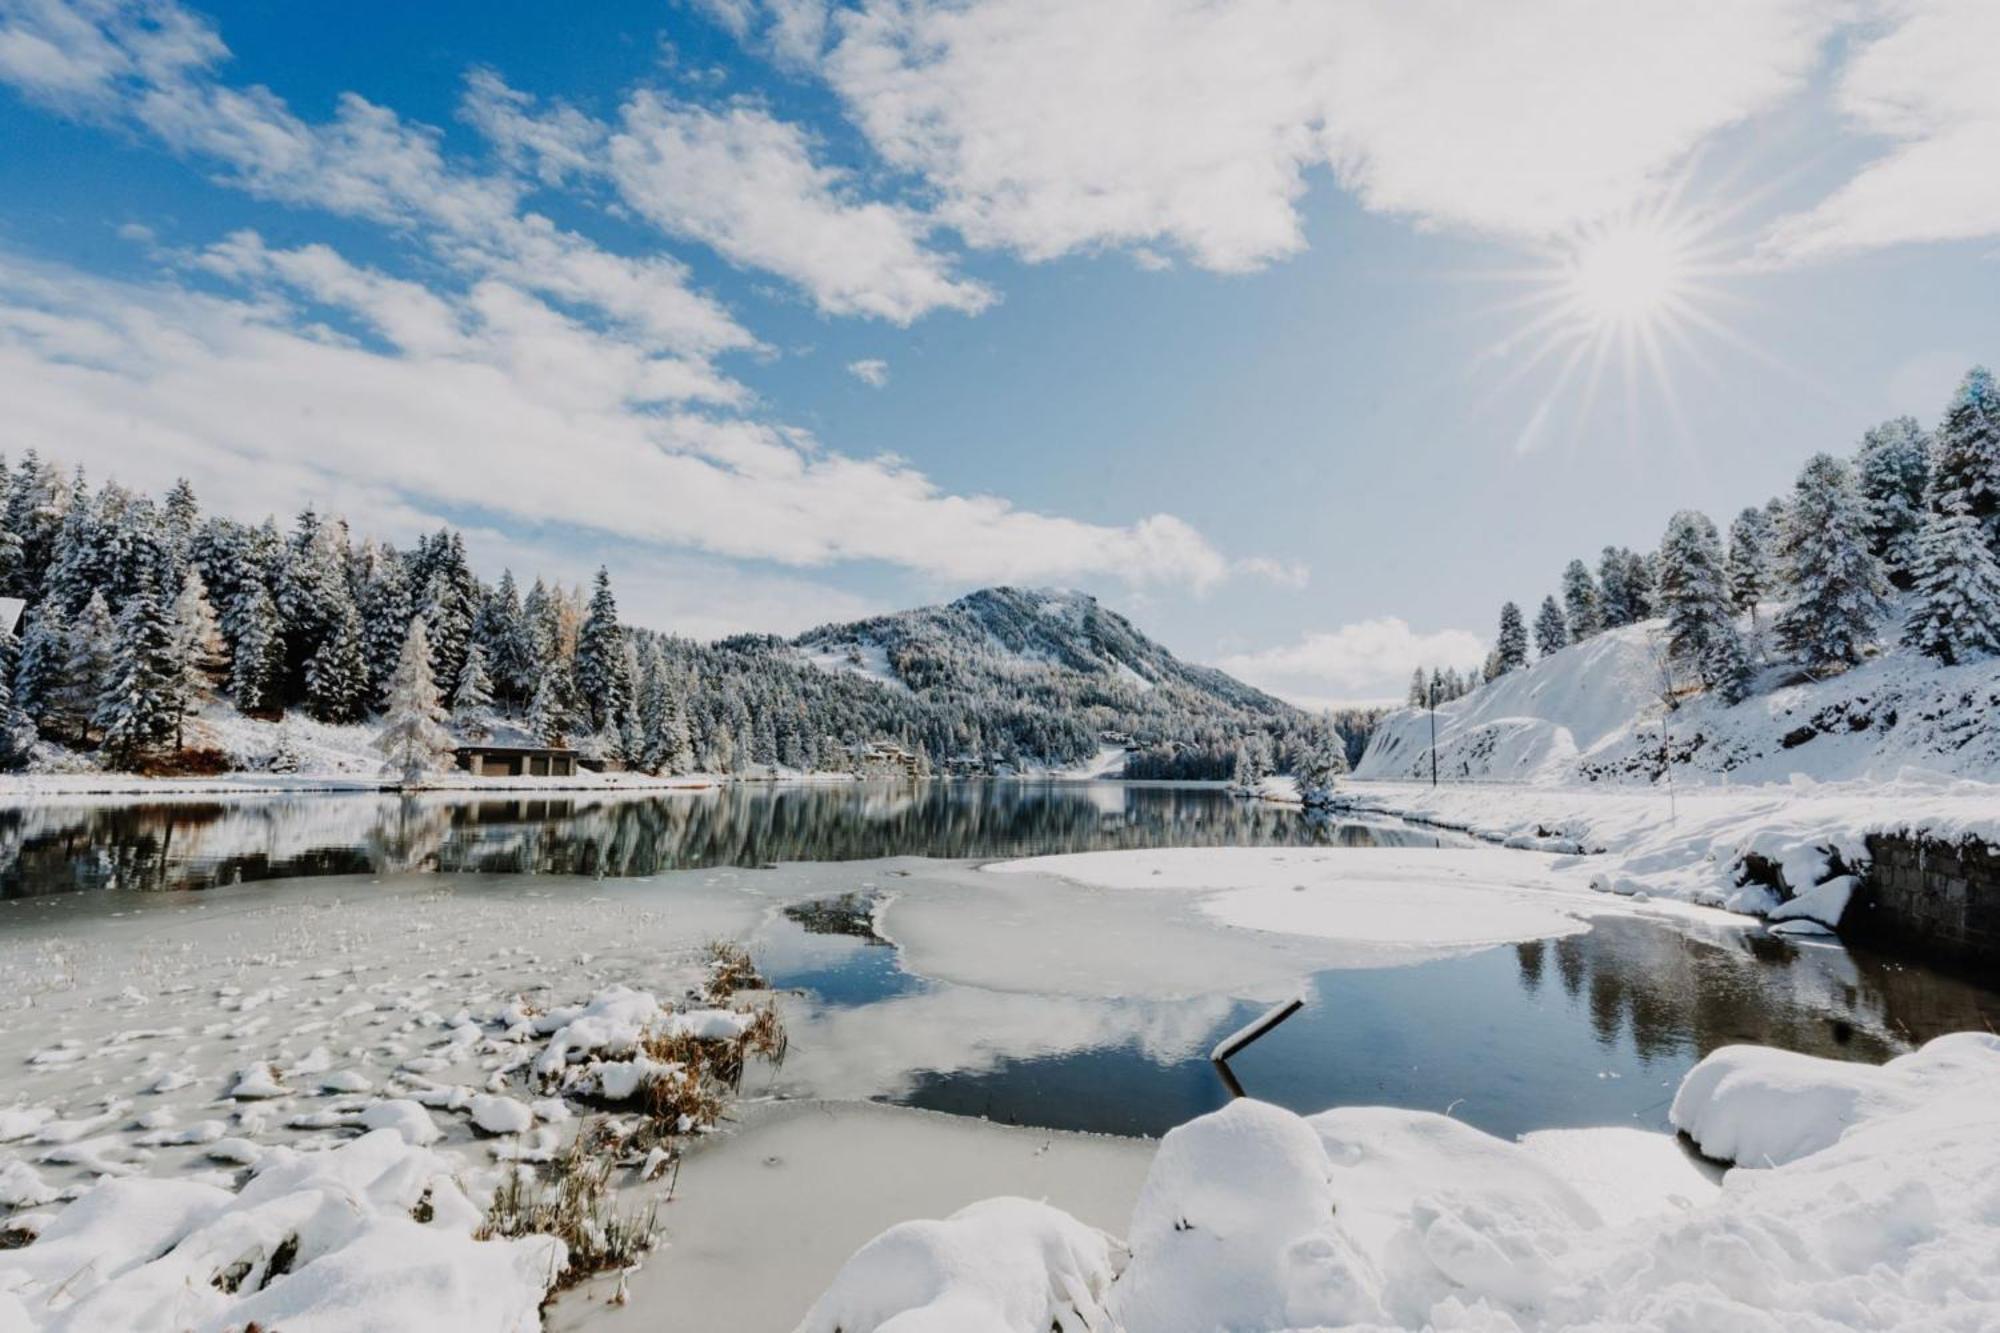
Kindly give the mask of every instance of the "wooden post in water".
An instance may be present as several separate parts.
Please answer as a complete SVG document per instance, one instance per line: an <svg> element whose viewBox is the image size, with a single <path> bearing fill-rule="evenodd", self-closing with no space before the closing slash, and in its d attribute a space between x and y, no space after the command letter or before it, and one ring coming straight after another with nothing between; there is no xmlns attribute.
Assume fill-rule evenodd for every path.
<svg viewBox="0 0 2000 1333"><path fill-rule="evenodd" d="M1271 1030L1302 1008L1304 1001L1299 997L1295 997L1274 1007L1218 1044L1211 1053L1211 1061L1225 1086L1233 1099L1245 1097L1246 1092L1227 1064L1228 1059Z"/></svg>

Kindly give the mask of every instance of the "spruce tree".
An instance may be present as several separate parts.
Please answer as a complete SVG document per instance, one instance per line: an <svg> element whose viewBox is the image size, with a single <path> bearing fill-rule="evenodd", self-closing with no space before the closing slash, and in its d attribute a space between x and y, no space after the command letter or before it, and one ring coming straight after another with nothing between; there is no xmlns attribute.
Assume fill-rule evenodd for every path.
<svg viewBox="0 0 2000 1333"><path fill-rule="evenodd" d="M1725 565L1725 590L1730 607L1738 613L1750 613L1754 625L1759 604L1771 594L1775 535L1771 529L1768 514L1760 508L1750 507L1741 511L1731 525Z"/></svg>
<svg viewBox="0 0 2000 1333"><path fill-rule="evenodd" d="M1309 809L1322 808L1332 803L1336 793L1336 779L1348 771L1344 749L1330 725L1323 722L1314 728L1296 763L1295 781L1302 804Z"/></svg>
<svg viewBox="0 0 2000 1333"><path fill-rule="evenodd" d="M363 620L364 647L369 673L370 701L377 706L385 705L389 686L415 611L404 563L392 549L380 552L363 588L361 609Z"/></svg>
<svg viewBox="0 0 2000 1333"><path fill-rule="evenodd" d="M515 710L524 706L534 689L538 662L512 571L503 571L500 581L485 608L483 643L496 694Z"/></svg>
<svg viewBox="0 0 2000 1333"><path fill-rule="evenodd" d="M116 649L110 677L99 693L94 720L102 731L105 750L119 763L129 767L166 747L175 735L177 670L171 617L147 579L129 597L116 625Z"/></svg>
<svg viewBox="0 0 2000 1333"><path fill-rule="evenodd" d="M98 568L96 507L80 467L74 475L66 507L55 535L42 594L45 600L53 601L68 615L76 615L95 592L102 594L104 581Z"/></svg>
<svg viewBox="0 0 2000 1333"><path fill-rule="evenodd" d="M19 706L13 684L19 668L19 642L13 633L0 629L0 768L11 770L22 768L27 762L37 739L35 725L30 715Z"/></svg>
<svg viewBox="0 0 2000 1333"><path fill-rule="evenodd" d="M65 693L54 711L73 738L87 741L96 718L100 696L114 682L118 640L117 630L102 591L91 593L70 628L68 653L64 670Z"/></svg>
<svg viewBox="0 0 2000 1333"><path fill-rule="evenodd" d="M482 740L491 735L493 716L492 682L486 669L484 651L476 640L468 649L465 664L453 691L451 702L451 722L459 734L471 739Z"/></svg>
<svg viewBox="0 0 2000 1333"><path fill-rule="evenodd" d="M1726 704L1733 705L1748 697L1754 680L1754 668L1744 638L1733 621L1724 620L1711 634L1700 667L1700 672L1708 687Z"/></svg>
<svg viewBox="0 0 2000 1333"><path fill-rule="evenodd" d="M1581 559L1569 561L1563 573L1563 607L1568 635L1571 641L1580 642L1600 632L1603 627L1603 610L1597 585L1587 565Z"/></svg>
<svg viewBox="0 0 2000 1333"><path fill-rule="evenodd" d="M396 777L405 785L412 785L451 766L454 748L452 739L444 724L445 714L432 672L433 654L422 618L412 621L391 679L384 725L374 741L375 748L385 756L384 772Z"/></svg>
<svg viewBox="0 0 2000 1333"><path fill-rule="evenodd" d="M1504 604L1501 612L1495 650L1499 673L1503 674L1526 666L1528 658L1528 637L1521 611L1517 604L1510 601Z"/></svg>
<svg viewBox="0 0 2000 1333"><path fill-rule="evenodd" d="M1710 648L1716 639L1733 633L1733 613L1726 593L1720 537L1712 521L1699 511L1682 510L1671 518L1660 552L1660 603L1667 625L1668 652L1676 663L1695 670L1705 686L1717 684L1710 671Z"/></svg>
<svg viewBox="0 0 2000 1333"><path fill-rule="evenodd" d="M1924 520L1931 442L1913 418L1904 416L1874 427L1866 433L1856 460L1856 483L1867 511L1868 546L1895 587L1907 588L1911 585L1917 532Z"/></svg>
<svg viewBox="0 0 2000 1333"><path fill-rule="evenodd" d="M563 703L564 687L560 679L563 669L559 663L550 663L543 671L530 702L526 719L527 728L540 746L561 747L567 743L568 715Z"/></svg>
<svg viewBox="0 0 2000 1333"><path fill-rule="evenodd" d="M1566 647L1569 642L1569 628L1562 609L1553 595L1546 597L1538 612L1535 624L1535 643L1538 657L1546 657Z"/></svg>
<svg viewBox="0 0 2000 1333"><path fill-rule="evenodd" d="M238 595L233 617L236 626L232 652L230 691L236 707L245 714L271 714L280 710L284 659L282 628L275 601L262 580L247 581Z"/></svg>
<svg viewBox="0 0 2000 1333"><path fill-rule="evenodd" d="M1820 454L1809 460L1800 475L1789 510L1784 549L1795 598L1779 618L1778 631L1784 646L1809 668L1821 669L1858 662L1884 611L1885 582L1878 562L1867 548L1867 514L1847 466L1832 455Z"/></svg>
<svg viewBox="0 0 2000 1333"><path fill-rule="evenodd" d="M1977 366L1967 373L1947 408L1937 432L1934 449L1935 485L1937 496L1962 495L1966 508L1984 527L1990 544L2000 544L2000 392L1989 369Z"/></svg>
<svg viewBox="0 0 2000 1333"><path fill-rule="evenodd" d="M621 633L607 571L601 566L595 577L589 610L578 633L575 674L577 686L593 727L601 729L620 715L629 696L630 684L623 677Z"/></svg>
<svg viewBox="0 0 2000 1333"><path fill-rule="evenodd" d="M1606 546L1601 553L1598 571L1598 582L1602 625L1606 628L1615 628L1633 623L1635 619L1627 576L1625 553L1616 547Z"/></svg>
<svg viewBox="0 0 2000 1333"><path fill-rule="evenodd" d="M212 698L225 676L228 663L222 634L199 569L190 563L186 568L172 612L173 630L173 657L176 669L174 690L175 746L179 749L185 745L184 725L186 716Z"/></svg>
<svg viewBox="0 0 2000 1333"><path fill-rule="evenodd" d="M342 587L332 599L332 622L306 667L306 704L308 712L319 721L336 724L358 722L367 710L370 691L361 613Z"/></svg>
<svg viewBox="0 0 2000 1333"><path fill-rule="evenodd" d="M70 625L59 604L51 600L36 605L30 613L13 679L15 703L31 716L41 719L45 726L60 729L62 724L59 713L68 690L67 664L70 652Z"/></svg>
<svg viewBox="0 0 2000 1333"><path fill-rule="evenodd" d="M1901 642L1949 666L2000 653L2000 564L1963 490L1957 489L1934 496L1918 539L1912 570L1914 584Z"/></svg>

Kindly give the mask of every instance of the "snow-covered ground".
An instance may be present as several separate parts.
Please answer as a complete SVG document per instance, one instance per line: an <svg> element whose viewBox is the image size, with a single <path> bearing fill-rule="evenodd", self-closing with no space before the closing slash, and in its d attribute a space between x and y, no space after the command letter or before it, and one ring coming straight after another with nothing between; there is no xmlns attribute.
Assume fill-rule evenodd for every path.
<svg viewBox="0 0 2000 1333"><path fill-rule="evenodd" d="M712 1034L742 1026L738 1012L685 999L706 980L705 942L745 934L761 908L713 877L660 902L639 881L460 876L314 879L168 895L86 894L0 903L0 1069L0 1204L15 1208L5 1226L36 1241L0 1252L0 1328L101 1329L465 1327L531 1330L561 1260L557 1241L474 1239L490 1201L515 1163L547 1161L591 1106L618 1108L658 1066L634 1048L642 1031Z"/></svg>
<svg viewBox="0 0 2000 1333"><path fill-rule="evenodd" d="M1664 1138L1616 1128L1503 1141L1436 1114L1352 1107L1306 1117L1246 1099L1171 1131L1161 1142L1122 1235L1113 1235L1047 1205L1003 1196L967 1206L941 1220L900 1222L857 1252L807 1315L801 1333L1095 1330L1154 1333L1390 1327L1485 1331L1767 1329L1986 1330L2000 1323L2000 1037L1961 1033L1876 1071L1752 1047L1719 1050L1685 1079L1675 1117L1704 1145L1737 1141L1722 1129L1782 1118L1807 1141L1773 1166L1746 1155L1716 1190Z"/></svg>

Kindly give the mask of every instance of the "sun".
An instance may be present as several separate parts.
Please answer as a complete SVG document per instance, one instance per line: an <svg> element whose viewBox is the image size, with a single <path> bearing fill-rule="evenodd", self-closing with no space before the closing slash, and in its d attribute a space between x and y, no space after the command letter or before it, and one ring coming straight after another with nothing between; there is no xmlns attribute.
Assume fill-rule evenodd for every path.
<svg viewBox="0 0 2000 1333"><path fill-rule="evenodd" d="M1632 223L1610 228L1583 240L1569 257L1564 273L1568 298L1578 318L1602 331L1627 329L1649 325L1671 314L1688 292L1690 262L1686 246L1668 229L1647 223Z"/></svg>

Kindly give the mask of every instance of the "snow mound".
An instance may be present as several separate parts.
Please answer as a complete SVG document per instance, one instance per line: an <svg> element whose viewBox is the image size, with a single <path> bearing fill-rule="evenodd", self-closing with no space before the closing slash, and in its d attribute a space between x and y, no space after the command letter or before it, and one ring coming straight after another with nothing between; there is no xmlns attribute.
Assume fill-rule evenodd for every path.
<svg viewBox="0 0 2000 1333"><path fill-rule="evenodd" d="M893 1227L855 1253L798 1327L797 1333L1005 1333L1030 1329L1037 1333L1086 1333L1106 1327L1101 1301L1123 1252L1110 1237L1045 1204L1014 1198L995 1198L970 1205L942 1221L911 1221Z"/></svg>
<svg viewBox="0 0 2000 1333"><path fill-rule="evenodd" d="M1981 1087L2000 1100L2000 1036L1968 1032L1946 1035L1878 1067L1825 1059L1776 1049L1743 1045L1718 1048L1686 1075L1670 1109L1670 1120L1709 1157L1749 1166L1778 1166L1829 1148L1860 1123L1913 1111L1945 1088Z"/></svg>
<svg viewBox="0 0 2000 1333"><path fill-rule="evenodd" d="M1304 1119L1276 1107L1240 1100L1164 1137L1132 1215L1130 1261L1102 1302L1121 1333L1187 1333L1344 1327L1477 1330L1879 1329L1902 1333L2000 1328L2000 1049L2000 1037L1959 1033L1872 1070L1751 1047L1719 1051L1687 1077L1674 1119L1770 1149L1771 1169L1730 1172L1719 1190L1660 1167L1670 1140L1625 1129L1567 1131L1558 1152L1500 1141L1438 1115L1381 1108L1343 1109ZM1024 1303L1017 1317L974 1302L990 1282L1023 1293L1051 1291L1058 1270L1030 1275L1015 1266L1051 1222L1039 1212L1022 1236L982 1238L1000 1261L964 1272L876 1242L837 1276L834 1290L900 1293L849 1328L1046 1331L1064 1314ZM1560 1175L1565 1163L1590 1162L1595 1187L1622 1156L1650 1207L1619 1208L1615 1222ZM979 1310L979 1319L898 1321L892 1311ZM1773 1124L1785 1142L1751 1143ZM825 1333L836 1324L807 1322L807 1333Z"/></svg>
<svg viewBox="0 0 2000 1333"><path fill-rule="evenodd" d="M164 1179L116 1179L95 1187L49 1222L32 1245L0 1253L0 1312L27 1329L152 1331L261 1327L294 1330L366 1328L475 1327L523 1333L540 1327L539 1305L564 1258L562 1243L548 1236L478 1242L471 1233L479 1212L464 1201L445 1160L382 1129L325 1152L272 1149L257 1176L238 1194L204 1184ZM432 1223L414 1222L411 1211L429 1195ZM443 1198L464 1206L435 1206Z"/></svg>

